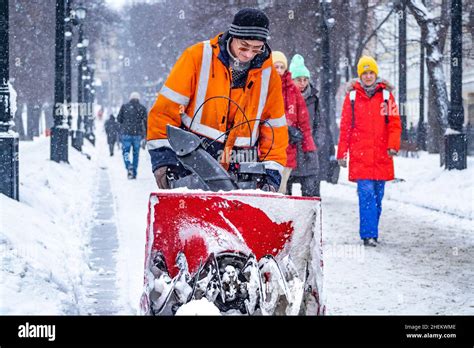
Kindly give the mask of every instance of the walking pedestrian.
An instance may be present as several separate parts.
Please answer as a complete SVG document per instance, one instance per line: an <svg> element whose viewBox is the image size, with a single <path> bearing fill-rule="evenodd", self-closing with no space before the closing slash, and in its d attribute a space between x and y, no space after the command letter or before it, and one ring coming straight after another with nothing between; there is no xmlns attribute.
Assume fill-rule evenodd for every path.
<svg viewBox="0 0 474 348"><path fill-rule="evenodd" d="M303 196L320 196L320 181L326 179L328 174L326 170L327 166L323 166L324 162L329 162L330 158L330 153L326 150L332 147L334 152L334 146L329 128L328 120L326 115L321 115L319 111L319 104L318 91L310 82L311 75L309 69L305 66L304 59L301 55L297 54L291 60L289 70L295 84L299 89L305 101L308 110L312 136L317 148L316 152L304 152L300 144L297 150L297 166L291 173L288 185L291 193L291 185L296 182L301 184Z"/></svg>
<svg viewBox="0 0 474 348"><path fill-rule="evenodd" d="M288 185L288 180L292 171L298 167L297 155L298 147L304 153L308 153L312 152L315 157L316 146L313 139L309 116L305 101L299 89L293 82L291 73L288 70L288 66L287 59L283 52L279 51L274 51L272 55L274 65L281 78L284 103L290 141L286 150L287 154L287 163L283 172L282 182L279 192L282 193L291 194L291 185ZM305 194L309 193L305 191Z"/></svg>
<svg viewBox="0 0 474 348"><path fill-rule="evenodd" d="M343 167L347 167L347 158L349 158L349 180L357 183L357 189L359 200L360 228L359 227L360 237L366 246L376 246L379 238L379 223L382 210L382 202L386 180L394 180L394 169L393 156L397 154L400 147L401 125L398 109L392 94L393 87L386 81L380 79L378 66L374 58L367 56L362 56L359 61L357 67L359 78L351 82L344 103L341 117L340 134L337 156L339 164Z"/></svg>
<svg viewBox="0 0 474 348"><path fill-rule="evenodd" d="M114 150L115 144L118 140L119 130L120 126L118 122L115 119L114 115L112 113L104 125L107 137L107 141L109 146L110 157L114 155Z"/></svg>
<svg viewBox="0 0 474 348"><path fill-rule="evenodd" d="M121 126L122 148L122 152L128 179L135 179L137 175L137 170L139 161L140 145L141 141L146 135L147 111L145 107L139 102L140 96L139 92L132 92L130 96L130 101L122 106L118 115L118 121ZM130 163L130 149L133 148L133 159Z"/></svg>

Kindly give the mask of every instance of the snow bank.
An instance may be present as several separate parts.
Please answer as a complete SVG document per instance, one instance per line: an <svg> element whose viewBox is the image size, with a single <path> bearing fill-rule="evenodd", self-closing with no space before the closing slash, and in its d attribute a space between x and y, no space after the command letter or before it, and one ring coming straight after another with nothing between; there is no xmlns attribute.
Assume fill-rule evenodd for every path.
<svg viewBox="0 0 474 348"><path fill-rule="evenodd" d="M20 142L20 203L0 194L1 213L0 220L0 253L2 261L0 272L0 314L50 314L78 314L83 291L82 280L88 269L86 262L87 223L91 216L92 201L91 188L94 178L94 163L70 147L69 154L70 164L56 163L49 160L50 138L40 138L33 142ZM86 149L90 154L92 149Z"/></svg>
<svg viewBox="0 0 474 348"><path fill-rule="evenodd" d="M218 308L214 304L210 302L205 298L191 301L188 303L183 305L177 310L176 315L180 316L199 315L215 315L220 316L221 314Z"/></svg>
<svg viewBox="0 0 474 348"><path fill-rule="evenodd" d="M419 151L419 158L408 158L399 156L395 157L395 176L398 180L387 182L384 200L390 200L446 213L469 219L474 219L474 159L471 155L467 158L467 170L447 170L439 165L439 155ZM352 186L351 195L356 198L355 184L348 181L347 169L342 168L339 183ZM332 190L331 185L325 185L323 189Z"/></svg>

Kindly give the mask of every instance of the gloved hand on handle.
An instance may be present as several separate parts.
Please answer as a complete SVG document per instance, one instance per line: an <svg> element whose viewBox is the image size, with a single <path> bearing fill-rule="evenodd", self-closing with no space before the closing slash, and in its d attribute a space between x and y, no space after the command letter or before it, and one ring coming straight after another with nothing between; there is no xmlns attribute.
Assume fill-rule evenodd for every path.
<svg viewBox="0 0 474 348"><path fill-rule="evenodd" d="M398 154L398 151L394 149L388 149L388 154L391 158L392 157Z"/></svg>
<svg viewBox="0 0 474 348"><path fill-rule="evenodd" d="M157 185L159 189L169 189L170 187L168 182L167 175L168 167L166 166L162 166L164 167L160 167L154 171L154 174Z"/></svg>
<svg viewBox="0 0 474 348"><path fill-rule="evenodd" d="M337 160L340 167L346 168L347 166L347 161L344 157L344 159L339 159Z"/></svg>

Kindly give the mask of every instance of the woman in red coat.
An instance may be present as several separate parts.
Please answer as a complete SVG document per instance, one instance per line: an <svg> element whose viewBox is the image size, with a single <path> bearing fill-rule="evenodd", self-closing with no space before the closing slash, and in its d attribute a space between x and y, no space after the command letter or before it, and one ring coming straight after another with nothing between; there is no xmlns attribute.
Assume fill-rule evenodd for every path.
<svg viewBox="0 0 474 348"><path fill-rule="evenodd" d="M378 68L376 61L372 57L362 56L358 63L358 74L360 79L352 83L346 96L343 107L340 128L340 135L337 158L341 166L347 166L347 157L349 153L349 180L357 182L358 188L360 220L360 236L365 245L376 246L378 242L378 226L381 213L385 182L394 179L394 171L393 156L399 151L401 131L401 124L397 106L391 92L393 88L384 81L377 78Z"/></svg>
<svg viewBox="0 0 474 348"><path fill-rule="evenodd" d="M316 146L312 136L312 132L309 115L305 101L299 89L293 82L291 74L288 70L288 65L286 56L281 51L273 51L272 54L273 63L282 81L282 90L283 94L286 118L290 137L287 149L287 163L282 175L282 179L279 191L281 193L287 193L287 184L291 171L297 167L297 153L298 143L301 143L303 152L310 152L316 150Z"/></svg>

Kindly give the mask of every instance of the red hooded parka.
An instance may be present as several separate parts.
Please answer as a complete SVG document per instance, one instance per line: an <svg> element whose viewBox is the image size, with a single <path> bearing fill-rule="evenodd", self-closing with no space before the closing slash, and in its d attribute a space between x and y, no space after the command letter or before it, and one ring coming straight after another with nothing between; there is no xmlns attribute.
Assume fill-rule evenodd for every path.
<svg viewBox="0 0 474 348"><path fill-rule="evenodd" d="M337 159L346 158L349 152L349 181L365 180L382 180L386 181L394 179L394 169L393 160L388 154L388 149L400 150L401 123L398 110L391 92L388 105L384 106L383 89L392 89L384 82L379 82L374 95L370 99L358 80L350 87L356 91L354 107L354 125L352 129L352 110L348 92L343 105L340 128L340 136L337 155ZM388 110L388 125L385 116Z"/></svg>

